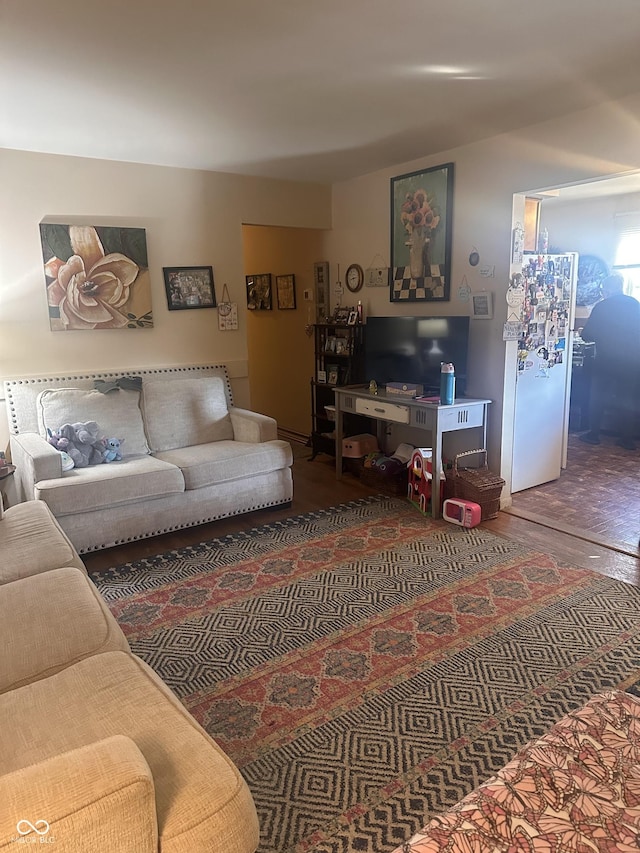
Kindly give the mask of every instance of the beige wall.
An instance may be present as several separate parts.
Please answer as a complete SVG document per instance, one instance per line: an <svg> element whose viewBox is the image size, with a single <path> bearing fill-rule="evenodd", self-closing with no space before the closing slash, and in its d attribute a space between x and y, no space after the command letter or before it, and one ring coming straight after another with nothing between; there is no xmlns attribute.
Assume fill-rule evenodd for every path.
<svg viewBox="0 0 640 853"><path fill-rule="evenodd" d="M512 431L512 402L515 389L515 355L502 340L502 326L506 319L505 293L508 286L513 198L514 193L584 181L640 168L640 94L617 103L610 103L512 133L505 134L419 160L406 163L333 186L333 229L327 240L327 256L332 264L340 263L342 270L355 261L366 267L377 254L389 263L390 177L447 162L455 163L451 302L391 305L386 289L364 288L362 295L366 315L468 313L468 303L457 295L464 279L473 290L487 289L495 294L494 320L471 322L468 395L493 399L490 409L489 459L492 468L510 480L510 459L504 456L511 443L502 444L502 432ZM480 254L480 265L471 268L467 257L475 247ZM483 267L495 268L494 276L486 279L479 274Z"/></svg>
<svg viewBox="0 0 640 853"><path fill-rule="evenodd" d="M541 227L548 228L550 251L576 251L581 254L594 255L600 258L610 267L615 261L617 237L616 230L616 215L640 211L640 193L632 193L563 202L553 199L541 201Z"/></svg>
<svg viewBox="0 0 640 853"><path fill-rule="evenodd" d="M53 370L217 361L229 363L238 377L239 405L248 404L246 305L241 223L334 230L326 234L322 257L343 270L354 261L365 267L389 262L389 179L399 174L447 162L455 162L452 293L450 302L398 307L389 303L387 289L365 288L361 292L366 315L467 313L469 304L458 296L463 280L473 289L487 289L495 293L494 320L472 322L468 394L492 398L489 444L491 466L509 477L502 438L513 427L510 414L515 385L515 356L502 341L502 325L506 317L505 292L508 284L513 194L587 180L640 168L640 94L554 120L334 185L332 204L327 187L270 181L237 176L4 151L0 151L0 179L3 191L0 223L0 377ZM37 225L48 215L67 221L88 221L146 227L156 327L150 331L53 333L49 331ZM161 266L212 263L219 295L224 280L241 309L239 333L217 333L214 311L167 312ZM481 255L479 267L470 267L467 256L475 247ZM494 269L493 278L480 277L482 268ZM7 432L0 423L0 447Z"/></svg>
<svg viewBox="0 0 640 853"><path fill-rule="evenodd" d="M324 229L330 226L330 188L319 185L285 182L216 173L0 150L0 378L55 372L164 365L223 362L230 366L237 405L250 405L247 364L247 320L242 244L242 222ZM59 222L133 226L146 228L154 318L153 329L50 332L38 226L45 217ZM163 266L212 264L218 299L226 281L232 300L239 302L240 326L238 332L218 332L216 309L168 312L162 270ZM0 449L7 445L8 433L3 404L0 413Z"/></svg>
<svg viewBox="0 0 640 853"><path fill-rule="evenodd" d="M306 334L305 325L314 323L315 302L303 300L305 290L313 294L313 263L323 259L323 231L310 229L251 226L243 226L243 235L245 271L247 275L270 272L272 276L272 309L247 312L247 340L250 395L254 409L274 417L281 428L303 435L310 435L311 425L310 380L314 372L313 337ZM277 306L276 275L295 274L296 310L279 310Z"/></svg>

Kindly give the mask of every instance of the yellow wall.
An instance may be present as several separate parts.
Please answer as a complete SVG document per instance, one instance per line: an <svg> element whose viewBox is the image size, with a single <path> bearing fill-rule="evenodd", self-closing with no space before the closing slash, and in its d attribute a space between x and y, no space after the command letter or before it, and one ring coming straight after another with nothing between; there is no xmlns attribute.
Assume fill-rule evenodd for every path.
<svg viewBox="0 0 640 853"><path fill-rule="evenodd" d="M39 154L0 149L0 378L72 371L220 362L229 365L237 405L250 406L247 361L247 319L242 240L242 223L323 229L330 226L330 186L279 181L226 174ZM146 228L154 320L153 329L50 332L38 225L44 219L66 223L132 226ZM195 265L213 265L216 293L220 299L224 281L239 307L239 331L218 332L216 309L168 312L162 270L164 266ZM8 434L4 405L0 400L0 449L7 446Z"/></svg>
<svg viewBox="0 0 640 853"><path fill-rule="evenodd" d="M318 230L244 225L243 231L245 274L272 273L272 310L248 311L247 316L247 340L250 394L253 408L275 418L279 427L308 436L311 427L310 380L314 371L313 336L307 335L305 326L314 322L314 302L304 300L305 289L313 293L313 263L324 259L322 255L323 232ZM276 275L295 274L296 310L279 310L277 306Z"/></svg>

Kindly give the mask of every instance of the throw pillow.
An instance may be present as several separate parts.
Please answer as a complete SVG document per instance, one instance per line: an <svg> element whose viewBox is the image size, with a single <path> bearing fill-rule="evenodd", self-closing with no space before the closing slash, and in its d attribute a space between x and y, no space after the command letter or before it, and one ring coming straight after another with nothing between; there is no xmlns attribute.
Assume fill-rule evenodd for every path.
<svg viewBox="0 0 640 853"><path fill-rule="evenodd" d="M150 450L145 434L140 404L140 392L120 389L106 395L96 390L63 388L44 390L38 395L37 403L40 434L46 437L48 428L54 431L62 424L92 421L97 421L103 434L108 437L114 436L123 437L126 441L123 447L127 455L149 454Z"/></svg>

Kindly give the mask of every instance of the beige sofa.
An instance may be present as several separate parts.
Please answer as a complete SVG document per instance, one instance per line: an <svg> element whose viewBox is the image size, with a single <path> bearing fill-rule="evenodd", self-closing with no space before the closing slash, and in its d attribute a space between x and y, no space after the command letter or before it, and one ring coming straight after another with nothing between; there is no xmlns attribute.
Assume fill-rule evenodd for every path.
<svg viewBox="0 0 640 853"><path fill-rule="evenodd" d="M289 443L277 439L277 424L272 418L235 407L225 366L204 366L11 379L4 382L9 421L11 456L17 469L14 475L21 501L39 499L47 504L80 554L253 510L290 503L293 495L292 452ZM56 430L66 423L82 423L95 420L106 437L124 438L121 461L62 471L61 455L46 441L47 429ZM141 384L141 391L130 385Z"/></svg>
<svg viewBox="0 0 640 853"><path fill-rule="evenodd" d="M127 641L88 577L79 556L43 501L30 501L0 512L0 643L0 850L15 850L17 843L52 843L60 853L101 850L111 853L191 853L197 851L252 853L258 846L258 822L252 797L239 771L148 666L130 652Z"/></svg>

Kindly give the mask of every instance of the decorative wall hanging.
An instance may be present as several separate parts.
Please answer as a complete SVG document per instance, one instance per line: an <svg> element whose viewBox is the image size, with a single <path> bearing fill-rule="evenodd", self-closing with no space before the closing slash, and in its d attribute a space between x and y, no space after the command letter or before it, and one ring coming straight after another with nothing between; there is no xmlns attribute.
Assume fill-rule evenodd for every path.
<svg viewBox="0 0 640 853"><path fill-rule="evenodd" d="M246 276L247 300L247 308L250 310L272 310L271 273Z"/></svg>
<svg viewBox="0 0 640 853"><path fill-rule="evenodd" d="M292 274L276 276L276 282L277 304L279 309L296 309L295 282L295 276Z"/></svg>
<svg viewBox="0 0 640 853"><path fill-rule="evenodd" d="M452 208L454 163L444 165L399 176L391 179L391 256L392 278L390 286L390 302L448 301L450 296Z"/></svg>
<svg viewBox="0 0 640 853"><path fill-rule="evenodd" d="M480 291L472 294L471 299L471 315L473 319L493 319L493 293L488 291Z"/></svg>
<svg viewBox="0 0 640 853"><path fill-rule="evenodd" d="M216 302L212 266L194 266L192 267L168 267L163 268L166 293L169 310L178 310L208 308L216 307Z"/></svg>
<svg viewBox="0 0 640 853"><path fill-rule="evenodd" d="M128 328L133 329L153 327L150 283L145 230L140 228L112 227L40 223L40 231L51 331L60 331Z"/></svg>
<svg viewBox="0 0 640 853"><path fill-rule="evenodd" d="M222 291L222 300L218 304L218 327L220 331L234 330L238 330L238 312L237 303L231 302L226 282Z"/></svg>
<svg viewBox="0 0 640 853"><path fill-rule="evenodd" d="M329 266L329 262L316 262L314 265L314 279L316 312L316 322L320 323L324 322L329 314L329 293L330 289Z"/></svg>

